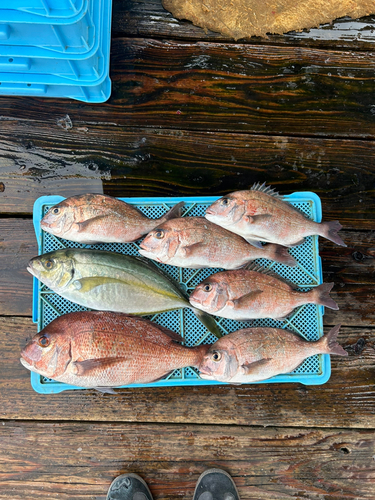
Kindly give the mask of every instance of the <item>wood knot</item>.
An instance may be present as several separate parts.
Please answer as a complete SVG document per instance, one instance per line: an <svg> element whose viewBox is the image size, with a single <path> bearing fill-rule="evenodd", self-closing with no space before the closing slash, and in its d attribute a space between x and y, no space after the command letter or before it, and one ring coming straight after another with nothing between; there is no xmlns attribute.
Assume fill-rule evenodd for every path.
<svg viewBox="0 0 375 500"><path fill-rule="evenodd" d="M365 259L365 255L362 253L358 251L354 251L352 255L353 259L357 261L361 261Z"/></svg>

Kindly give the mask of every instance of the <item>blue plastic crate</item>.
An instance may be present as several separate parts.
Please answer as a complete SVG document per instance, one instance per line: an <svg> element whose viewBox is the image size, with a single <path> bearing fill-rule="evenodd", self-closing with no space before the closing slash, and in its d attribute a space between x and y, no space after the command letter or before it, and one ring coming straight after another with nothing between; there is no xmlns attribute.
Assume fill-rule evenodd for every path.
<svg viewBox="0 0 375 500"><path fill-rule="evenodd" d="M38 48L43 51L47 51L47 57L54 57L55 52L68 55L84 55L92 50L98 37L96 29L99 24L100 20L101 7L104 0L91 0L89 3L89 8L81 19L74 23L61 25L26 23L8 23L0 25L0 46L1 54L9 56L17 55L26 57L24 48Z"/></svg>
<svg viewBox="0 0 375 500"><path fill-rule="evenodd" d="M225 334L245 327L264 326L285 328L297 333L307 340L318 340L323 334L323 321L324 307L308 304L295 310L291 317L283 321L277 321L269 319L241 322L216 317L217 322ZM318 236L307 238L304 244L290 250L299 265L293 268L263 259L256 261L297 284L301 290L307 290L322 283L321 261L318 252ZM97 248L132 255L138 255L139 242L126 244L82 245L58 238L41 230L40 221L48 209L65 198L58 196L48 196L37 199L34 205L33 221L40 254L66 247L73 248ZM33 303L33 321L38 323L38 332L59 315L86 309L61 297L34 278ZM209 333L190 310L178 310L151 316L150 319L181 334L184 338L186 345L192 346L204 342L214 343L217 337ZM138 207L144 214L151 218L157 218L164 214L170 207L181 201L186 201L182 216L195 216L204 215L206 208L218 197L194 197L190 198L120 198ZM299 367L290 374L280 375L259 383L280 382L298 382L308 385L324 384L330 377L330 355L316 355L306 359ZM190 293L199 282L220 269L202 269L198 270L179 268L173 266L157 264ZM197 371L191 367L181 370L177 370L166 379L147 385L151 387L216 385L222 383L200 379ZM321 202L316 194L310 192L292 193L285 198L317 222L321 221ZM47 379L35 373L31 373L31 383L34 390L40 393L53 393L79 388ZM145 387L145 385L137 384L130 387Z"/></svg>
<svg viewBox="0 0 375 500"><path fill-rule="evenodd" d="M11 0L6 7L0 7L0 23L32 23L65 24L76 22L84 16L87 10L89 0Z"/></svg>
<svg viewBox="0 0 375 500"><path fill-rule="evenodd" d="M3 85L0 82L0 95L28 96L39 97L62 98L69 98L90 103L101 103L107 101L111 93L111 81L109 77L106 77L104 81L98 85L94 86L75 85L54 85L32 84L21 84L11 83Z"/></svg>
<svg viewBox="0 0 375 500"><path fill-rule="evenodd" d="M48 59L36 57L0 57L0 80L2 87L0 87L0 93L7 93L4 89L7 84L52 85L93 85L97 86L103 82L108 75L109 71L110 47L111 7L109 0L102 0L100 22L97 31L97 42L98 47L95 53L86 59L75 60L61 59Z"/></svg>
<svg viewBox="0 0 375 500"><path fill-rule="evenodd" d="M93 49L85 55L77 55L68 60L66 54L61 58L62 54L54 53L35 47L22 47L23 51L29 55L24 57L7 57L0 58L0 71L7 68L8 64L20 69L24 67L29 68L28 73L24 74L20 72L2 72L0 79L0 95L9 95L76 99L84 102L97 103L105 102L111 94L111 81L109 77L110 44L111 38L111 14L112 0L101 0L102 14L98 19L100 20L98 32ZM43 73L32 73L34 60L39 68L50 66L50 75ZM53 54L53 59L49 58L41 61L39 57L44 58Z"/></svg>

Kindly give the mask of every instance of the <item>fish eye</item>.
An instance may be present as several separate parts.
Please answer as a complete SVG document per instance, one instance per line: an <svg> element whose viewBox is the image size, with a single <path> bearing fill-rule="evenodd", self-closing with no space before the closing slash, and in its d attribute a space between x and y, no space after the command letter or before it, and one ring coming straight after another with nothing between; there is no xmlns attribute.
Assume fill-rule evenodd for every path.
<svg viewBox="0 0 375 500"><path fill-rule="evenodd" d="M48 269L48 270L53 268L54 264L53 260L50 259L46 261L44 265L45 268Z"/></svg>
<svg viewBox="0 0 375 500"><path fill-rule="evenodd" d="M162 239L164 236L164 231L162 230L157 230L155 233L155 237L158 239Z"/></svg>
<svg viewBox="0 0 375 500"><path fill-rule="evenodd" d="M212 360L215 362L219 362L221 360L222 356L222 354L220 352L216 351L215 350L212 354Z"/></svg>
<svg viewBox="0 0 375 500"><path fill-rule="evenodd" d="M38 339L38 343L40 347L44 348L49 346L50 342L50 340L48 336L47 335L43 335Z"/></svg>
<svg viewBox="0 0 375 500"><path fill-rule="evenodd" d="M53 211L54 214L59 214L60 210L59 208L54 208Z"/></svg>
<svg viewBox="0 0 375 500"><path fill-rule="evenodd" d="M228 205L230 201L229 198L224 198L221 200L221 204L225 206L226 206Z"/></svg>
<svg viewBox="0 0 375 500"><path fill-rule="evenodd" d="M210 284L206 284L203 286L203 290L207 292L210 292L212 289L212 285Z"/></svg>

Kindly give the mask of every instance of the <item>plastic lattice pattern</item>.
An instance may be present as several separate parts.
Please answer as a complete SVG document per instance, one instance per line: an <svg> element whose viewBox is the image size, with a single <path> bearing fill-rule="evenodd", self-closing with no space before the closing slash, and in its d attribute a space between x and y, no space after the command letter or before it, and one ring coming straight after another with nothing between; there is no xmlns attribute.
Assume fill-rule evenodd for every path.
<svg viewBox="0 0 375 500"><path fill-rule="evenodd" d="M263 326L284 328L292 331L311 341L319 339L323 334L323 321L324 307L308 304L295 310L291 316L283 321L266 319L242 322L221 318L216 319L224 334L246 327ZM318 237L314 236L307 238L303 245L290 249L290 253L297 259L298 266L293 268L264 259L256 261L266 268L271 268L278 274L296 284L301 291L307 291L322 282L321 262L318 253ZM34 225L39 247L40 254L63 248L79 248L86 247L107 250L130 255L138 255L139 242L126 244L117 244L83 245L58 238L42 231L40 227L40 221L49 208L65 198L56 196L38 198L34 206ZM148 316L151 320L179 333L184 337L186 345L191 346L203 343L214 343L217 337L210 334L190 310L184 309ZM34 321L38 323L39 331L58 316L66 313L86 309L76 304L72 303L53 292L34 278L34 290L33 311ZM151 200L135 198L121 200L136 205L148 218L159 218L172 206L181 201L186 201L182 216L203 216L207 207L218 197L202 197L198 198L155 198ZM305 384L321 384L327 381L330 375L330 357L326 355L316 355L306 359L296 370L289 374L277 376L263 382L299 382ZM207 269L193 270L157 264L189 293L206 277L222 269ZM285 198L315 221L321 222L321 206L319 197L313 193L293 193ZM147 386L207 385L220 383L201 380L198 373L193 367L174 371L168 378ZM55 393L75 387L53 381L32 372L32 386L38 393ZM143 385L132 385L137 388Z"/></svg>

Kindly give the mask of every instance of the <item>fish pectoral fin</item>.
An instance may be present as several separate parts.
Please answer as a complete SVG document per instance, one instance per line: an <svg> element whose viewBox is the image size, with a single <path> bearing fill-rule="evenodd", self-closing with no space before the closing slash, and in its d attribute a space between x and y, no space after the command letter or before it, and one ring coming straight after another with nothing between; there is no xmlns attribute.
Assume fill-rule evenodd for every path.
<svg viewBox="0 0 375 500"><path fill-rule="evenodd" d="M160 330L173 340L173 341L178 342L180 343L184 341L183 337L175 332L163 326L159 325L157 325L158 329ZM159 342L160 344L160 341Z"/></svg>
<svg viewBox="0 0 375 500"><path fill-rule="evenodd" d="M88 374L92 371L98 368L105 369L118 364L119 362L123 362L125 358L102 358L98 359L91 359L80 361L72 362L75 369L75 375L79 376L83 376Z"/></svg>
<svg viewBox="0 0 375 500"><path fill-rule="evenodd" d="M248 224L260 223L274 216L270 215L272 214L261 214L257 215L246 215L244 219Z"/></svg>
<svg viewBox="0 0 375 500"><path fill-rule="evenodd" d="M112 389L114 388L108 387L93 387L93 389L97 390L99 392L107 394L118 394Z"/></svg>
<svg viewBox="0 0 375 500"><path fill-rule="evenodd" d="M250 238L245 238L248 243L257 248L263 248L263 246L260 241L254 240Z"/></svg>
<svg viewBox="0 0 375 500"><path fill-rule="evenodd" d="M188 257L192 255L192 254L195 250L199 250L200 248L205 247L205 244L202 242L198 242L193 244L185 246L182 248L184 252L186 257Z"/></svg>
<svg viewBox="0 0 375 500"><path fill-rule="evenodd" d="M272 358L266 358L259 360L249 364L246 364L242 365L242 367L244 375L255 375L257 374L265 368L272 360Z"/></svg>
<svg viewBox="0 0 375 500"><path fill-rule="evenodd" d="M252 304L259 295L263 293L263 291L261 290L255 290L255 291L248 293L237 299L232 300L227 302L227 305L233 308L234 309L244 309L252 305Z"/></svg>
<svg viewBox="0 0 375 500"><path fill-rule="evenodd" d="M78 222L76 223L78 230L78 232L88 231L92 227L90 226L95 226L98 222L107 218L108 220L108 215L103 215L99 216L96 216L92 218L82 222Z"/></svg>

